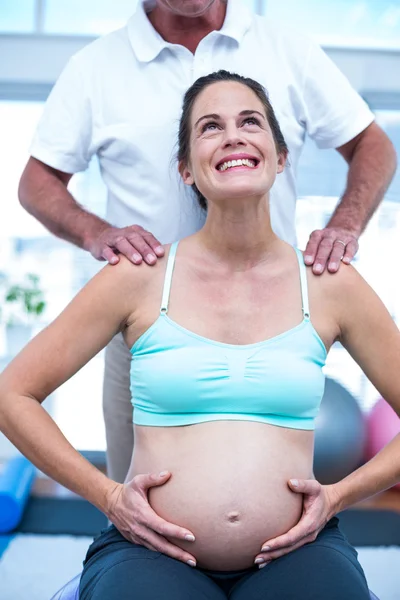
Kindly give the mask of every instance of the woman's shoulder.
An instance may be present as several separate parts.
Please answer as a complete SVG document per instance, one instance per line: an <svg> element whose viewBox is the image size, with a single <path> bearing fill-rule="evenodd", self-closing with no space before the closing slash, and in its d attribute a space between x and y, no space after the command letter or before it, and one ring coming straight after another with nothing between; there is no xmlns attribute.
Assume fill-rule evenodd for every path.
<svg viewBox="0 0 400 600"><path fill-rule="evenodd" d="M165 252L163 257L159 257L155 263L150 266L143 258L140 264L135 264L128 258L120 253L119 258L119 262L114 265L107 265L104 268L104 276L122 287L135 289L137 291L146 287L152 280L156 276L165 272L170 246L165 244L164 248Z"/></svg>
<svg viewBox="0 0 400 600"><path fill-rule="evenodd" d="M91 287L95 288L99 287L103 289L114 303L129 301L132 307L137 303L141 303L148 293L152 293L155 286L159 287L164 277L169 250L169 245L164 245L165 253L163 257L159 257L154 265L147 264L144 260L139 264L134 264L125 256L120 253L118 263L113 265L107 264L97 273L91 281L96 282L96 285Z"/></svg>
<svg viewBox="0 0 400 600"><path fill-rule="evenodd" d="M336 314L352 310L357 310L357 306L361 303L367 303L373 300L376 294L372 288L354 266L350 264L340 263L339 269L333 273L326 268L322 274L318 275L313 272L312 266L307 266L307 280L311 295L312 295L320 300L326 308L331 307Z"/></svg>
<svg viewBox="0 0 400 600"><path fill-rule="evenodd" d="M336 295L342 291L350 292L357 289L361 286L367 285L367 284L363 277L353 265L344 263L341 262L337 271L331 273L326 266L322 274L315 274L313 270L313 266L307 266L307 275L309 280L314 283L318 282L321 288L326 290L330 294Z"/></svg>

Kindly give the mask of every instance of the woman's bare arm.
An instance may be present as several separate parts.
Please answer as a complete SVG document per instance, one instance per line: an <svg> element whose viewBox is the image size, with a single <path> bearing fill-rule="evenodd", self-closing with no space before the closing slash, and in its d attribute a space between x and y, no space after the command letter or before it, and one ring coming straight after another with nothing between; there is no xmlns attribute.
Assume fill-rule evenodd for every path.
<svg viewBox="0 0 400 600"><path fill-rule="evenodd" d="M43 472L66 487L85 498L107 514L109 501L116 484L88 462L74 449L42 406L43 400L73 375L103 348L117 332L121 331L132 312L136 288L139 293L142 268L132 266L127 259L121 258L119 265L105 267L90 281L65 309L56 320L36 336L8 366L0 376L0 428L13 444ZM82 404L87 395L82 389ZM81 418L78 412L75 419Z"/></svg>
<svg viewBox="0 0 400 600"><path fill-rule="evenodd" d="M331 278L331 292L338 310L338 320L341 332L340 341L363 370L365 374L379 392L400 416L400 332L383 303L378 296L353 267L348 266ZM400 435L397 435L378 455L335 485L339 503L339 511L392 486L400 481Z"/></svg>
<svg viewBox="0 0 400 600"><path fill-rule="evenodd" d="M329 330L334 322L335 335L358 363L373 384L399 415L400 413L400 333L382 302L376 294L352 266L343 265L338 272L333 275L326 272L318 279L317 287L315 286L316 278L309 269L308 276L309 282L313 288L310 298L323 308L319 311L324 313L321 322L330 321ZM358 469L337 483L328 485L322 485L314 479L292 479L288 481L290 489L303 497L303 512L298 523L282 535L265 541L260 552L254 559L263 561L262 566L315 540L326 524L335 514L348 507L390 487L400 481L400 433L376 456Z"/></svg>

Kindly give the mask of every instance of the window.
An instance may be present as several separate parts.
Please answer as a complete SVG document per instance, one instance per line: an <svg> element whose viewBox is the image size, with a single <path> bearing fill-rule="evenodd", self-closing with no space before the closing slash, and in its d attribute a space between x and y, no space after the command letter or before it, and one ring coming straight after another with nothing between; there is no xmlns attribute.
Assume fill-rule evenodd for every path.
<svg viewBox="0 0 400 600"><path fill-rule="evenodd" d="M335 149L320 150L311 139L307 137L298 166L297 186L299 197L316 196L339 197L343 191L347 172L347 163ZM396 148L398 155L400 155L400 109L374 109L372 105L377 122L387 134ZM392 202L400 202L400 174L398 170L385 196L385 201Z"/></svg>
<svg viewBox="0 0 400 600"><path fill-rule="evenodd" d="M261 12L274 19L291 25L298 31L315 36L319 42L328 45L337 45L369 47L381 46L386 47L400 47L400 6L397 0L334 0L309 0L303 3L296 0L286 0L282 2L278 0L262 0Z"/></svg>
<svg viewBox="0 0 400 600"><path fill-rule="evenodd" d="M398 110L377 109L375 112L377 122L387 134L391 140L397 152L398 157L400 157L400 105ZM400 203L400 169L398 168L393 180L386 194L386 199L391 202Z"/></svg>
<svg viewBox="0 0 400 600"><path fill-rule="evenodd" d="M0 32L9 32L22 33L33 32L35 24L35 0L18 0L18 3L14 0L2 0L0 4Z"/></svg>
<svg viewBox="0 0 400 600"><path fill-rule="evenodd" d="M87 0L69 0L65 1L57 0L47 0L44 25L44 29L45 33L99 35L109 32L123 26L135 9L137 0Z"/></svg>
<svg viewBox="0 0 400 600"><path fill-rule="evenodd" d="M307 138L298 164L297 181L297 188L299 197L314 196L336 197L340 196L343 191L346 179L347 168L347 164L341 155L335 149L326 149L322 150L317 147L313 140Z"/></svg>
<svg viewBox="0 0 400 600"><path fill-rule="evenodd" d="M7 165L7 168L3 169L0 181L1 197L7 201L7 219L0 219L0 234L2 238L6 236L13 237L34 237L43 235L45 230L36 220L31 218L20 206L17 200L17 191L19 178L28 157L28 149L33 132L42 110L42 102L16 102L0 101L0 128L4 143L0 145L0 160L2 165Z"/></svg>

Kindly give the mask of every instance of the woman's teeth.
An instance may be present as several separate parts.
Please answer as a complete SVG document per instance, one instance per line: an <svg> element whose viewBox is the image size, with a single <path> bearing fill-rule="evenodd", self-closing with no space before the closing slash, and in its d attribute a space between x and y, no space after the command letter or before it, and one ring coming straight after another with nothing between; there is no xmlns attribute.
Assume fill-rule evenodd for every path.
<svg viewBox="0 0 400 600"><path fill-rule="evenodd" d="M220 171L224 171L230 168L240 166L246 166L251 168L255 168L256 164L254 160L248 159L236 159L238 160L227 161L218 166L218 170Z"/></svg>

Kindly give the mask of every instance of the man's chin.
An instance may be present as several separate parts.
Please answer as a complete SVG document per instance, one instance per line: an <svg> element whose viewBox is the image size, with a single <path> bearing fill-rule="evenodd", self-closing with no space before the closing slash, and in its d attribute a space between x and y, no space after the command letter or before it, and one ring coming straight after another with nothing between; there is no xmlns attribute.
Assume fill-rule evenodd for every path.
<svg viewBox="0 0 400 600"><path fill-rule="evenodd" d="M171 12L177 16L189 18L194 18L203 16L210 8L214 4L215 0L211 0L206 3L199 3L200 7L196 1L192 7L187 7L183 8L184 4L180 5L180 3L175 4L174 0L161 0L164 6L168 7Z"/></svg>

